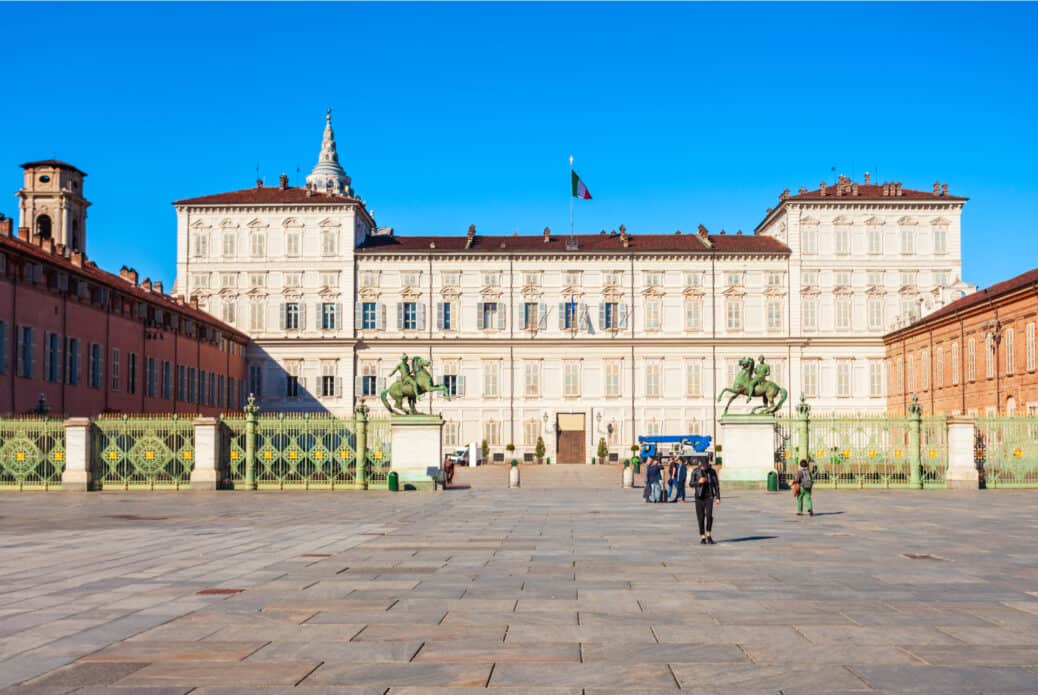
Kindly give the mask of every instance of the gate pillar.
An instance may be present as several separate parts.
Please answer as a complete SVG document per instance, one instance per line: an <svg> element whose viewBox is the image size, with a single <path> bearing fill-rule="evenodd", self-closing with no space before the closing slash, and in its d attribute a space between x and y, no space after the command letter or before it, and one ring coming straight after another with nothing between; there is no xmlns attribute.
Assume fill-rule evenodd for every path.
<svg viewBox="0 0 1038 695"><path fill-rule="evenodd" d="M947 420L948 431L947 436L948 467L946 477L948 488L979 489L979 475L974 458L975 438L976 427L974 418L965 416L950 416Z"/></svg>
<svg viewBox="0 0 1038 695"><path fill-rule="evenodd" d="M93 479L92 452L92 424L88 418L70 418L64 421L65 437L65 464L61 480L61 490L66 491L87 491L92 489Z"/></svg>
<svg viewBox="0 0 1038 695"><path fill-rule="evenodd" d="M219 454L220 450L220 423L218 419L213 417L198 417L193 422L195 446L194 464L190 474L190 491L216 490L225 477L221 475Z"/></svg>

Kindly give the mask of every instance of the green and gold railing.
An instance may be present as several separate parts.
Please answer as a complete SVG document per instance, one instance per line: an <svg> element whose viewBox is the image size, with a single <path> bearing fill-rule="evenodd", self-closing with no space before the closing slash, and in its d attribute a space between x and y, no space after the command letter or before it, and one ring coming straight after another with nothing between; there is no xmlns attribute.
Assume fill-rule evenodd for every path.
<svg viewBox="0 0 1038 695"><path fill-rule="evenodd" d="M1007 487L1038 487L1038 416L1000 416L978 417L975 422L976 432L975 460L983 472L985 486L990 488Z"/></svg>
<svg viewBox="0 0 1038 695"><path fill-rule="evenodd" d="M0 490L45 490L60 489L61 478L65 463L65 435L62 420L56 418L38 417L19 418L0 420Z"/></svg>
<svg viewBox="0 0 1038 695"><path fill-rule="evenodd" d="M123 415L119 416L104 416L95 420L92 441L95 486L101 489L182 489L189 487L191 471L195 458L193 417L180 415Z"/></svg>

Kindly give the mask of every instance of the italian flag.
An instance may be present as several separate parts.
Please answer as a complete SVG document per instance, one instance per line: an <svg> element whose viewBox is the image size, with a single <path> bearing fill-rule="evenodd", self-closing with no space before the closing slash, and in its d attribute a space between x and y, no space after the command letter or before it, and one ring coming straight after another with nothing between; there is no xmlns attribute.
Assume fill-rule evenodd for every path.
<svg viewBox="0 0 1038 695"><path fill-rule="evenodd" d="M587 187L577 174L576 172L571 170L571 182L572 196L581 199L588 200L592 198L592 197Z"/></svg>

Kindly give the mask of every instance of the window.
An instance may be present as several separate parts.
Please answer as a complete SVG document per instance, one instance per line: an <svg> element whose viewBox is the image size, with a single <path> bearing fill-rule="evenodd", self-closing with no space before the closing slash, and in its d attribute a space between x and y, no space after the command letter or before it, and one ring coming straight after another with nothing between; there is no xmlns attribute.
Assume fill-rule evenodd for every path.
<svg viewBox="0 0 1038 695"><path fill-rule="evenodd" d="M804 287L816 287L819 282L819 272L815 270L804 270L801 274L801 285Z"/></svg>
<svg viewBox="0 0 1038 695"><path fill-rule="evenodd" d="M419 280L420 274L415 272L401 272L401 286L407 288L413 288L418 286L420 282Z"/></svg>
<svg viewBox="0 0 1038 695"><path fill-rule="evenodd" d="M581 394L581 363L578 361L566 361L564 364L564 386L563 395L567 397L579 397Z"/></svg>
<svg viewBox="0 0 1038 695"><path fill-rule="evenodd" d="M527 302L522 305L522 326L524 330L533 331L537 330L540 326L539 305L535 302Z"/></svg>
<svg viewBox="0 0 1038 695"><path fill-rule="evenodd" d="M569 288L580 288L582 279L580 271L567 271L564 275L563 286Z"/></svg>
<svg viewBox="0 0 1038 695"><path fill-rule="evenodd" d="M659 300L655 299L646 300L644 313L645 317L644 322L646 331L655 331L660 329L661 325L661 304Z"/></svg>
<svg viewBox="0 0 1038 695"><path fill-rule="evenodd" d="M947 227L940 225L934 228L934 253L940 255L947 254Z"/></svg>
<svg viewBox="0 0 1038 695"><path fill-rule="evenodd" d="M767 304L767 329L770 331L780 331L783 327L783 304L779 301L769 301Z"/></svg>
<svg viewBox="0 0 1038 695"><path fill-rule="evenodd" d="M208 257L209 253L209 235L205 232L196 232L193 236L193 257Z"/></svg>
<svg viewBox="0 0 1038 695"><path fill-rule="evenodd" d="M336 377L337 366L336 362L321 362L321 375L320 394L322 398L336 398L339 394L339 390L337 387L337 375Z"/></svg>
<svg viewBox="0 0 1038 695"><path fill-rule="evenodd" d="M906 358L907 386L909 392L915 392L916 388L915 369L915 359L913 355L908 355Z"/></svg>
<svg viewBox="0 0 1038 695"><path fill-rule="evenodd" d="M869 228L867 231L867 235L868 253L871 255L877 255L882 254L882 234L881 230L874 228Z"/></svg>
<svg viewBox="0 0 1038 695"><path fill-rule="evenodd" d="M501 423L496 420L488 420L483 423L483 432L484 438L489 446L500 446L501 438Z"/></svg>
<svg viewBox="0 0 1038 695"><path fill-rule="evenodd" d="M504 329L504 316L498 302L483 302L477 304L477 308L479 321L479 327L481 330L494 329Z"/></svg>
<svg viewBox="0 0 1038 695"><path fill-rule="evenodd" d="M985 336L985 376L989 379L993 378L995 373L995 367L996 347L991 336Z"/></svg>
<svg viewBox="0 0 1038 695"><path fill-rule="evenodd" d="M250 330L257 331L262 331L264 328L264 317L266 304L261 301L252 301L249 306L250 312Z"/></svg>
<svg viewBox="0 0 1038 695"><path fill-rule="evenodd" d="M619 320L619 303L615 302L605 302L600 305L600 314L599 319L600 327L604 330L616 330L620 327Z"/></svg>
<svg viewBox="0 0 1038 695"><path fill-rule="evenodd" d="M971 337L968 342L967 359L967 381L974 382L976 377L976 351L975 338Z"/></svg>
<svg viewBox="0 0 1038 695"><path fill-rule="evenodd" d="M262 258L266 256L266 235L262 232L253 232L250 236L250 252L252 257L257 258Z"/></svg>
<svg viewBox="0 0 1038 695"><path fill-rule="evenodd" d="M321 229L321 251L323 256L335 256L338 252L338 234L337 230L331 229Z"/></svg>
<svg viewBox="0 0 1038 695"><path fill-rule="evenodd" d="M900 276L900 284L904 287L916 287L918 275L916 271L901 271Z"/></svg>
<svg viewBox="0 0 1038 695"><path fill-rule="evenodd" d="M703 284L703 274L699 272L684 272L684 284L686 288L701 288Z"/></svg>
<svg viewBox="0 0 1038 695"><path fill-rule="evenodd" d="M338 327L338 317L341 312L340 305L326 302L321 304L321 326L322 330L336 330Z"/></svg>
<svg viewBox="0 0 1038 695"><path fill-rule="evenodd" d="M448 395L452 397L463 396L465 391L464 385L465 383L464 377L459 374L460 370L459 364L457 360L446 360L444 363L444 373L442 377L442 382L448 391Z"/></svg>
<svg viewBox="0 0 1038 695"><path fill-rule="evenodd" d="M127 393L132 395L136 393L137 389L137 354L133 352L128 353L127 368Z"/></svg>
<svg viewBox="0 0 1038 695"><path fill-rule="evenodd" d="M378 386L377 363L371 362L361 363L360 370L361 374L359 387L360 395L370 397L378 396L379 391Z"/></svg>
<svg viewBox="0 0 1038 695"><path fill-rule="evenodd" d="M651 361L646 363L645 368L645 394L646 398L659 398L661 394L661 364L657 361Z"/></svg>
<svg viewBox="0 0 1038 695"><path fill-rule="evenodd" d="M728 287L735 286L742 286L742 273L734 272L727 272L726 275L726 283Z"/></svg>
<svg viewBox="0 0 1038 695"><path fill-rule="evenodd" d="M73 338L66 338L66 373L65 375L66 383L70 385L78 385L80 381L80 343L79 339Z"/></svg>
<svg viewBox="0 0 1038 695"><path fill-rule="evenodd" d="M176 391L178 400L184 401L187 396L187 376L186 367L183 365L177 365L177 384Z"/></svg>
<svg viewBox="0 0 1038 695"><path fill-rule="evenodd" d="M901 302L902 317L911 322L920 318L921 308L919 300L912 298L903 298Z"/></svg>
<svg viewBox="0 0 1038 695"><path fill-rule="evenodd" d="M499 390L499 363L496 361L485 361L483 364L483 397L497 398Z"/></svg>
<svg viewBox="0 0 1038 695"><path fill-rule="evenodd" d="M579 305L573 301L570 301L559 305L560 317L560 329L567 330L577 330L579 326Z"/></svg>
<svg viewBox="0 0 1038 695"><path fill-rule="evenodd" d="M111 389L113 392L117 392L121 389L120 380L120 350L116 348L112 348L111 369Z"/></svg>
<svg viewBox="0 0 1038 695"><path fill-rule="evenodd" d="M851 362L847 360L837 360L837 396L843 398L851 397Z"/></svg>
<svg viewBox="0 0 1038 695"><path fill-rule="evenodd" d="M882 330L884 321L884 301L882 297L869 297L867 305L868 317L868 328L871 330Z"/></svg>
<svg viewBox="0 0 1038 695"><path fill-rule="evenodd" d="M541 365L539 361L528 361L524 366L524 392L527 397L538 397L540 394L540 375Z"/></svg>
<svg viewBox="0 0 1038 695"><path fill-rule="evenodd" d="M850 253L850 229L845 226L839 226L834 229L834 243L835 253L838 255L846 255Z"/></svg>
<svg viewBox="0 0 1038 695"><path fill-rule="evenodd" d="M834 286L841 287L850 287L852 284L852 275L850 271L836 271L834 274Z"/></svg>
<svg viewBox="0 0 1038 695"><path fill-rule="evenodd" d="M482 273L482 277L483 285L487 287L495 287L500 285L500 273L495 271L496 272L486 272Z"/></svg>
<svg viewBox="0 0 1038 695"><path fill-rule="evenodd" d="M339 273L334 271L322 271L319 275L319 281L320 287L330 289L339 287Z"/></svg>
<svg viewBox="0 0 1038 695"><path fill-rule="evenodd" d="M223 236L223 256L227 258L233 258L236 254L236 232L232 231L224 231Z"/></svg>
<svg viewBox="0 0 1038 695"><path fill-rule="evenodd" d="M939 287L943 287L949 285L949 272L944 270L939 271L933 271L933 277L934 285Z"/></svg>
<svg viewBox="0 0 1038 695"><path fill-rule="evenodd" d="M802 364L802 370L803 392L805 397L812 398L818 396L818 360L805 360Z"/></svg>
<svg viewBox="0 0 1038 695"><path fill-rule="evenodd" d="M851 329L852 309L852 303L850 297L839 296L835 298L835 328L839 331L847 331Z"/></svg>
<svg viewBox="0 0 1038 695"><path fill-rule="evenodd" d="M258 364L250 364L248 370L248 384L249 394L259 399L262 395L262 387L263 383L262 374L262 367Z"/></svg>
<svg viewBox="0 0 1038 695"><path fill-rule="evenodd" d="M951 346L951 382L954 386L959 384L960 369L959 348L958 342L953 342Z"/></svg>
<svg viewBox="0 0 1038 695"><path fill-rule="evenodd" d="M187 369L187 402L192 403L197 402L197 373L195 368L191 367Z"/></svg>
<svg viewBox="0 0 1038 695"><path fill-rule="evenodd" d="M742 326L742 300L731 298L726 301L726 326L729 331L734 331L741 330Z"/></svg>
<svg viewBox="0 0 1038 695"><path fill-rule="evenodd" d="M663 282L662 272L646 272L644 275L645 281L645 285L649 287L657 287L662 286Z"/></svg>
<svg viewBox="0 0 1038 695"><path fill-rule="evenodd" d="M191 285L192 289L208 289L210 284L210 278L209 273L193 273L191 277Z"/></svg>
<svg viewBox="0 0 1038 695"><path fill-rule="evenodd" d="M1013 375L1015 371L1015 329L1009 328L1004 331L1003 339L1005 344L1005 363L1006 375Z"/></svg>
<svg viewBox="0 0 1038 695"><path fill-rule="evenodd" d="M443 429L443 446L450 449L457 448L460 444L460 423L453 421L445 421Z"/></svg>
<svg viewBox="0 0 1038 695"><path fill-rule="evenodd" d="M161 388L162 398L169 400L172 396L172 367L171 362L163 360L162 364L161 381L162 379Z"/></svg>
<svg viewBox="0 0 1038 695"><path fill-rule="evenodd" d="M621 363L615 360L606 362L605 369L605 391L607 397L620 397L622 392L621 389Z"/></svg>
<svg viewBox="0 0 1038 695"><path fill-rule="evenodd" d="M523 421L523 445L527 447L535 447L540 434L540 423L535 419L530 419Z"/></svg>
<svg viewBox="0 0 1038 695"><path fill-rule="evenodd" d="M221 288L237 288L238 284L238 273L222 273L220 276L220 284Z"/></svg>
<svg viewBox="0 0 1038 695"><path fill-rule="evenodd" d="M620 287L622 284L622 271L606 271L604 274L604 279L603 283L605 287Z"/></svg>
<svg viewBox="0 0 1038 695"><path fill-rule="evenodd" d="M935 349L935 388L942 388L944 384L944 353L943 346L937 346Z"/></svg>
<svg viewBox="0 0 1038 695"><path fill-rule="evenodd" d="M456 272L444 272L442 275L442 285L445 287L456 287L460 286L460 273Z"/></svg>
<svg viewBox="0 0 1038 695"><path fill-rule="evenodd" d="M812 255L817 254L818 242L817 226L805 226L802 231L803 253L806 255Z"/></svg>
<svg viewBox="0 0 1038 695"><path fill-rule="evenodd" d="M300 364L294 362L286 364L286 387L285 394L287 398L298 398L300 390Z"/></svg>
<svg viewBox="0 0 1038 695"><path fill-rule="evenodd" d="M1036 365L1036 349L1035 322L1027 323L1025 330L1026 352L1026 370L1030 372L1035 371ZM3 345L2 335L2 331L0 331L0 345Z"/></svg>
<svg viewBox="0 0 1038 695"><path fill-rule="evenodd" d="M298 257L301 253L301 234L297 231L290 231L286 233L286 256L293 257Z"/></svg>
<svg viewBox="0 0 1038 695"><path fill-rule="evenodd" d="M249 287L253 289L258 288L264 288L266 285L266 273L249 273L248 279Z"/></svg>
<svg viewBox="0 0 1038 695"><path fill-rule="evenodd" d="M540 277L539 273L533 272L527 272L523 274L523 283L524 287L536 287L540 285Z"/></svg>
<svg viewBox="0 0 1038 695"><path fill-rule="evenodd" d="M902 228L900 231L900 250L901 254L914 254L914 234L912 229L908 228Z"/></svg>
<svg viewBox="0 0 1038 695"><path fill-rule="evenodd" d="M929 349L923 349L921 352L921 367L920 371L921 389L925 391L930 389L930 356Z"/></svg>
<svg viewBox="0 0 1038 695"><path fill-rule="evenodd" d="M697 298L689 298L685 304L685 330L691 332L697 332L702 330L702 301Z"/></svg>
<svg viewBox="0 0 1038 695"><path fill-rule="evenodd" d="M58 334L52 333L46 333L46 351L45 362L46 380L53 382L58 382L61 378L61 338Z"/></svg>
<svg viewBox="0 0 1038 695"><path fill-rule="evenodd" d="M903 358L900 356L896 358L894 393L903 393L904 389L904 367Z"/></svg>
<svg viewBox="0 0 1038 695"><path fill-rule="evenodd" d="M883 397L883 363L879 360L869 360L869 396L875 398Z"/></svg>
<svg viewBox="0 0 1038 695"><path fill-rule="evenodd" d="M302 330L302 305L297 302L284 303L283 320L283 328L286 330Z"/></svg>
<svg viewBox="0 0 1038 695"><path fill-rule="evenodd" d="M419 326L418 323L418 304L415 302L403 302L398 305L398 328L402 330L418 330Z"/></svg>
<svg viewBox="0 0 1038 695"><path fill-rule="evenodd" d="M698 397L702 395L702 360L694 360L687 363L686 368L686 395L692 397Z"/></svg>
<svg viewBox="0 0 1038 695"><path fill-rule="evenodd" d="M818 304L817 300L813 299L807 299L802 302L803 322L803 329L810 331L817 330Z"/></svg>
<svg viewBox="0 0 1038 695"><path fill-rule="evenodd" d="M874 287L884 287L884 275L883 271L869 271L867 274L867 286Z"/></svg>
<svg viewBox="0 0 1038 695"><path fill-rule="evenodd" d="M360 328L364 330L376 330L377 304L374 302L363 302L361 306L361 323Z"/></svg>
<svg viewBox="0 0 1038 695"><path fill-rule="evenodd" d="M232 299L228 299L223 302L222 311L222 318L224 322L233 325L236 321L236 314L237 302Z"/></svg>
<svg viewBox="0 0 1038 695"><path fill-rule="evenodd" d="M8 365L7 361L8 353L7 339L8 335L7 330L7 323L3 321L0 321L0 374L6 374L8 370ZM2 273L2 269L0 269L0 273Z"/></svg>
<svg viewBox="0 0 1038 695"><path fill-rule="evenodd" d="M295 272L284 273L284 286L287 288L298 288L302 286L302 278L301 273Z"/></svg>
<svg viewBox="0 0 1038 695"><path fill-rule="evenodd" d="M147 396L152 398L156 397L157 391L157 366L156 359L149 356L146 360L145 385L145 392Z"/></svg>
<svg viewBox="0 0 1038 695"><path fill-rule="evenodd" d="M101 345L92 341L88 349L86 368L86 385L93 389L101 389L101 367L103 366Z"/></svg>

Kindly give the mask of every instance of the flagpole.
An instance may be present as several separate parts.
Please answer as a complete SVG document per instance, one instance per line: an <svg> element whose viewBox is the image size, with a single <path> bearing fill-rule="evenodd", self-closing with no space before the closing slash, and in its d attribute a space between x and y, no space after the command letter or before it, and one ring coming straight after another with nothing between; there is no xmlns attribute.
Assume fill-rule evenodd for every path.
<svg viewBox="0 0 1038 695"><path fill-rule="evenodd" d="M574 198L572 189L573 163L574 159L571 154L569 157L569 162L571 177L570 176L571 194L569 197L569 211L570 233L571 239L574 235L574 230L573 209L574 205L573 200Z"/></svg>

